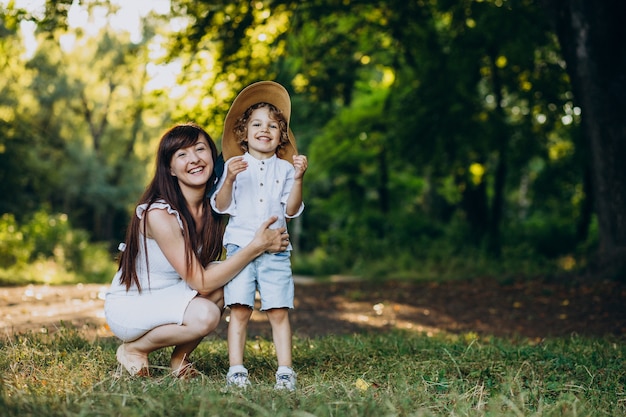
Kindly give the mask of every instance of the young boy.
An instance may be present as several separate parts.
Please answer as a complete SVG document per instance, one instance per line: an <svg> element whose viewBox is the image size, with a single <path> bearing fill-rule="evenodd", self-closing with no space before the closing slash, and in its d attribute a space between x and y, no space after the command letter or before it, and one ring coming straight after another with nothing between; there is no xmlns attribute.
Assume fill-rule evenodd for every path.
<svg viewBox="0 0 626 417"><path fill-rule="evenodd" d="M294 134L289 127L291 104L288 92L280 84L270 81L261 81L246 87L235 99L225 119L222 149L225 162L224 172L211 199L211 204L216 212L231 215L223 238L228 258L250 242L261 221L275 215L279 218L272 227L286 226L287 221L300 215L305 207L302 201L302 184L307 165L307 156L297 154ZM296 375L292 368L292 338L288 310L294 307L294 285L290 261L291 243L286 252L263 254L245 267L224 289L225 304L231 309L228 331L229 370L227 376L227 385L244 388L249 385L248 372L243 363L246 329L254 307L256 289L261 294L261 310L266 312L271 326L278 364L275 389L286 389L292 391L296 390ZM288 234L284 235L288 243Z"/></svg>

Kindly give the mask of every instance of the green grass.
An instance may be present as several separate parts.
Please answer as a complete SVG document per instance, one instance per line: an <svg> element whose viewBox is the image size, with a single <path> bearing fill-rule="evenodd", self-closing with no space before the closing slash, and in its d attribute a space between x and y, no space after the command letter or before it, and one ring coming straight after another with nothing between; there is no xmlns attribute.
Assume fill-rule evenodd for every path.
<svg viewBox="0 0 626 417"><path fill-rule="evenodd" d="M473 334L429 337L413 333L374 334L294 340L294 364L299 376L299 390L295 393L274 392L272 383L275 366L272 344L265 339L249 340L246 355L253 386L245 392L223 392L224 374L227 367L226 341L211 337L201 343L191 359L205 376L194 381L180 381L168 375L167 367L169 350L151 355L152 377L145 379L115 376L117 340L111 339L88 341L77 330L62 328L52 335L34 334L16 336L0 343L0 415L7 416L391 416L626 416L626 346L623 340L570 338L544 340L540 345L528 341L478 337Z"/></svg>

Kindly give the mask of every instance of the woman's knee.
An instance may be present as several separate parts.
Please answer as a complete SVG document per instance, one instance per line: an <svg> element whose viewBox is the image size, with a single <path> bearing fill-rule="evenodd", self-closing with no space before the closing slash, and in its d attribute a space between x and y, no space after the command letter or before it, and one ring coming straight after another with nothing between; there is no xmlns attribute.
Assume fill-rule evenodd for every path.
<svg viewBox="0 0 626 417"><path fill-rule="evenodd" d="M204 336L207 335L216 329L219 324L221 317L221 311L217 305L209 300L199 298L195 300L193 307L188 310L188 325L198 330L198 333Z"/></svg>

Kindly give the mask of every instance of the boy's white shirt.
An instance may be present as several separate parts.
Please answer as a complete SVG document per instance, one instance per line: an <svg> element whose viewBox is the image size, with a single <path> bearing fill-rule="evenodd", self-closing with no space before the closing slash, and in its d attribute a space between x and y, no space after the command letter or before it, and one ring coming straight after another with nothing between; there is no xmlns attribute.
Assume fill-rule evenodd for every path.
<svg viewBox="0 0 626 417"><path fill-rule="evenodd" d="M210 204L217 213L230 215L223 242L225 245L231 243L242 247L248 244L261 224L272 216L277 216L278 220L270 228L287 227L286 219L298 217L304 211L304 203L302 203L296 214L292 216L286 215L286 203L294 183L295 168L290 163L279 158L275 155L268 159L258 160L247 152L243 156L248 165L246 170L238 174L233 185L231 203L227 208L221 211L217 209L215 197L224 184L228 165L233 158L225 162L223 174L219 181L215 191L210 198ZM291 243L287 250L292 250Z"/></svg>

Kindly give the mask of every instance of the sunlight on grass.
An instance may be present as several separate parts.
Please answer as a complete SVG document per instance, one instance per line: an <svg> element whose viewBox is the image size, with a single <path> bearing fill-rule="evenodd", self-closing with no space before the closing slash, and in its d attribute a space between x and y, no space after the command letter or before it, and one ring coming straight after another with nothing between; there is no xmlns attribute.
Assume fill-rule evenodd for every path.
<svg viewBox="0 0 626 417"><path fill-rule="evenodd" d="M438 416L591 416L622 415L626 412L624 384L626 372L623 366L626 347L620 340L590 339L575 337L546 340L539 345L531 341L480 337L476 334L425 336L413 333L400 332L294 340L294 365L298 372L299 390L294 394L273 391L274 363L272 341L258 339L250 342L246 353L253 386L245 391L224 391L224 373L228 366L226 341L209 337L199 346L192 359L204 376L192 381L180 381L171 376L167 367L169 353L168 349L151 354L151 378L116 377L117 364L113 355L118 342L110 338L88 343L77 330L65 328L52 335L29 334L15 337L1 345L0 365L2 374L0 386L0 406L4 416L40 415L63 416L97 415L168 416L194 415L201 416L370 416L393 415Z"/></svg>

